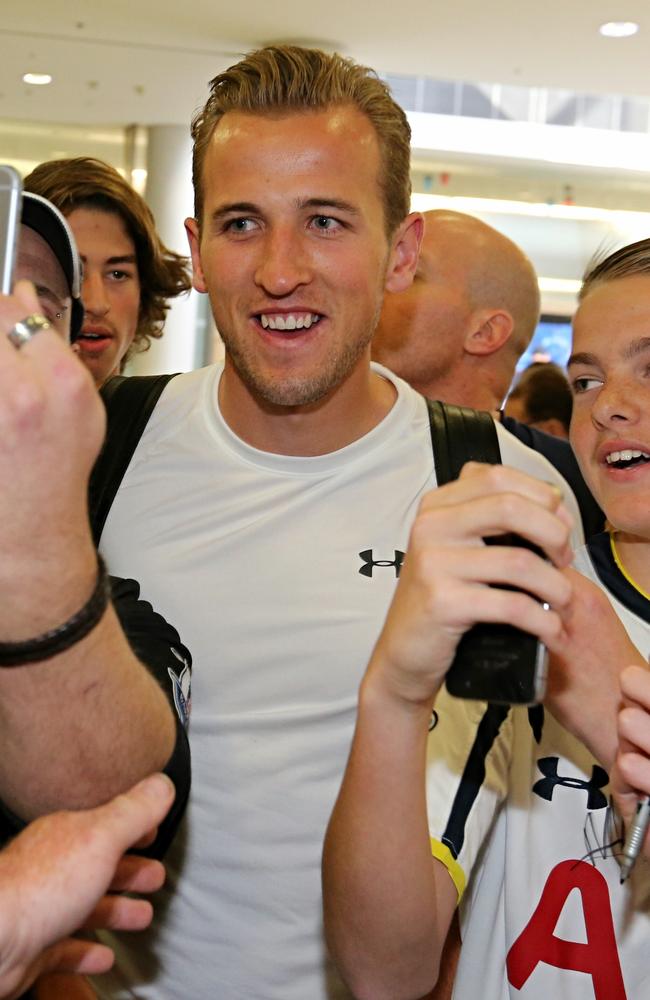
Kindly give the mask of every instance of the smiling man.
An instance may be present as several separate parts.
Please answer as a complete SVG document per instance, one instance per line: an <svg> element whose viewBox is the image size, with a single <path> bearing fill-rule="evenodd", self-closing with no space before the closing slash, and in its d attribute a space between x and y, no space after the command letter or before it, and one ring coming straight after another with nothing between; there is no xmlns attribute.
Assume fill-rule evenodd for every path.
<svg viewBox="0 0 650 1000"><path fill-rule="evenodd" d="M385 290L403 290L413 278L422 223L420 214L409 214L409 129L405 115L373 72L343 58L296 47L271 47L252 54L212 81L210 98L193 123L195 218L187 220L196 289L208 294L226 349L224 363L178 376L168 384L146 428L105 525L101 546L116 571L135 573L162 612L174 618L191 648L195 666L192 725L194 771L191 810L178 846L164 918L145 948L124 943L108 996L171 997L191 994L194 1000L322 1000L350 995L328 959L321 930L320 855L327 817L335 798L354 726L357 687L390 602L419 500L435 482L426 403L403 382L370 361L370 344ZM544 461L503 433L503 458L562 485Z"/></svg>

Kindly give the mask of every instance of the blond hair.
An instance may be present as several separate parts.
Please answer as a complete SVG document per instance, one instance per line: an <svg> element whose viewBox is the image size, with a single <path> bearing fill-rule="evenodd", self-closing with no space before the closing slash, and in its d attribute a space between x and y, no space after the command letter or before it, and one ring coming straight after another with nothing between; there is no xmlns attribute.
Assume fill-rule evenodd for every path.
<svg viewBox="0 0 650 1000"><path fill-rule="evenodd" d="M581 302L591 289L597 285L620 278L638 274L650 274L650 239L646 238L623 247L603 258L598 256L592 259L587 268L578 297Z"/></svg>
<svg viewBox="0 0 650 1000"><path fill-rule="evenodd" d="M211 93L205 105L193 118L191 131L194 142L193 157L193 176L196 218L200 227L203 213L203 166L210 139L221 118L228 112L234 111L260 115L268 113L318 111L341 105L352 105L367 117L375 129L379 145L382 165L379 180L384 206L386 232L390 236L410 210L410 128L405 113L393 99L388 88L373 71L339 55L295 46L269 46L253 52L211 81Z"/></svg>

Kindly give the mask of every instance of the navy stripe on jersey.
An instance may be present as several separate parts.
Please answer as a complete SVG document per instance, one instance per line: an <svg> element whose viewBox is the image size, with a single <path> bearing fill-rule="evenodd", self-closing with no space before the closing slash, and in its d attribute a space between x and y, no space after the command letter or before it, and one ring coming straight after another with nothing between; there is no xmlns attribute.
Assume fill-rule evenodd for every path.
<svg viewBox="0 0 650 1000"><path fill-rule="evenodd" d="M587 547L596 574L606 589L630 611L646 622L650 622L650 601L641 594L626 578L617 566L612 551L609 533L601 533L588 540Z"/></svg>
<svg viewBox="0 0 650 1000"><path fill-rule="evenodd" d="M440 841L449 848L454 860L458 858L463 846L467 819L485 778L485 762L501 727L508 714L510 707L506 705L488 705L479 725L451 810L449 820Z"/></svg>

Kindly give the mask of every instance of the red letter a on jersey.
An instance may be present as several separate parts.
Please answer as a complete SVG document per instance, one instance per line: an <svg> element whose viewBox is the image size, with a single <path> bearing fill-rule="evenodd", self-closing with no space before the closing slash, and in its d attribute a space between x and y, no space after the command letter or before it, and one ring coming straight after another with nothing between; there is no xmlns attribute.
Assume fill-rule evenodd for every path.
<svg viewBox="0 0 650 1000"><path fill-rule="evenodd" d="M562 969L573 970L592 976L595 1000L626 1000L626 996L615 939L607 882L597 869L588 863L568 860L559 864L551 871L537 907L525 929L511 947L507 959L507 968L509 983L520 990L540 962ZM569 893L576 888L581 893L587 943L580 943L561 939L555 936L554 930Z"/></svg>

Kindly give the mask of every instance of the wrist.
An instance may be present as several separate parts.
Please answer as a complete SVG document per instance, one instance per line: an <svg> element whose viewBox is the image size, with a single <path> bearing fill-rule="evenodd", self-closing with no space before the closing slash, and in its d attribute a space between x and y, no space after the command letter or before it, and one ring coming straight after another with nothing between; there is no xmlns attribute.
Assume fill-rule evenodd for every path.
<svg viewBox="0 0 650 1000"><path fill-rule="evenodd" d="M56 625L28 638L9 641L0 641L0 667L15 667L50 659L56 656L82 640L95 628L103 616L108 604L110 593L110 588L105 566L101 557L96 556L94 577L92 588L83 603L79 604L74 612Z"/></svg>
<svg viewBox="0 0 650 1000"><path fill-rule="evenodd" d="M432 685L430 679L412 675L386 661L382 655L374 652L361 686L360 700L369 701L383 704L392 711L397 711L403 714L412 716L416 719L422 717L428 721L433 703L442 684L442 680Z"/></svg>

